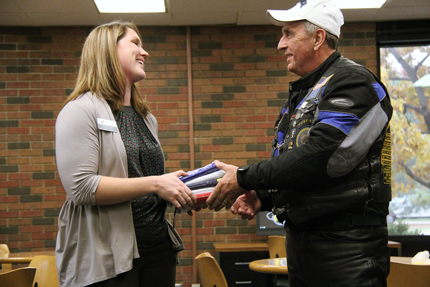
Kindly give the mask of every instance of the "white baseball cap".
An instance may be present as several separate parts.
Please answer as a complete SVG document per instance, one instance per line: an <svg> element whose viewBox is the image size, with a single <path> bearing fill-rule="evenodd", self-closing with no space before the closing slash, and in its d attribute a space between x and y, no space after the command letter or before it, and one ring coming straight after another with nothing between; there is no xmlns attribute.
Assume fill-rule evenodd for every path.
<svg viewBox="0 0 430 287"><path fill-rule="evenodd" d="M306 20L320 27L330 33L338 37L340 36L341 27L344 23L344 19L341 10L328 0L303 0L299 2L292 8L288 10L267 10L266 14L271 23L277 26L283 26L287 22Z"/></svg>

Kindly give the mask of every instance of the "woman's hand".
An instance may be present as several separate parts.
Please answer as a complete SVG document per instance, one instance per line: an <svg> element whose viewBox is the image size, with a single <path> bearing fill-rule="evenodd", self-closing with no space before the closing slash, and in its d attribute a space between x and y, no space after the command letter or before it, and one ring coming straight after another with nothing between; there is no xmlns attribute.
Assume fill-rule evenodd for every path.
<svg viewBox="0 0 430 287"><path fill-rule="evenodd" d="M156 193L162 198L170 202L179 209L191 209L196 202L196 198L192 191L178 178L181 176L185 176L188 174L181 170L180 170L175 172L174 172L155 177L154 176Z"/></svg>

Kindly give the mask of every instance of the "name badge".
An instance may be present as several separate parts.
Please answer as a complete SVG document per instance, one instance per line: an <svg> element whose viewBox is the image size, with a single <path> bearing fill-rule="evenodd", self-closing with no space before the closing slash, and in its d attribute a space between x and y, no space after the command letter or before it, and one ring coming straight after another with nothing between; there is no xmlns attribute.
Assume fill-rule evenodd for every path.
<svg viewBox="0 0 430 287"><path fill-rule="evenodd" d="M105 119L97 118L97 121L98 129L101 130L112 132L118 132L118 128L116 122L117 121L113 121Z"/></svg>

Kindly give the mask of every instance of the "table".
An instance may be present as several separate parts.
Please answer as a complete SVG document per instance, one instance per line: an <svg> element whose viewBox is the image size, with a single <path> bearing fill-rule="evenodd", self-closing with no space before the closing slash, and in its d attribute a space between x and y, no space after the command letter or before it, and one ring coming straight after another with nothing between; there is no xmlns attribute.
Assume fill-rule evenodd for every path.
<svg viewBox="0 0 430 287"><path fill-rule="evenodd" d="M254 271L262 273L278 274L282 274L287 275L288 273L287 262L287 258L273 258L271 259L262 259L253 261L249 264L249 268ZM390 261L394 262L409 263L411 264L412 257L407 257L391 256Z"/></svg>
<svg viewBox="0 0 430 287"><path fill-rule="evenodd" d="M401 247L401 243L399 242L392 241L388 241L388 247L391 248L397 248L398 252L397 256L398 254L398 256L402 256Z"/></svg>
<svg viewBox="0 0 430 287"><path fill-rule="evenodd" d="M268 251L269 249L268 242L233 242L231 243L214 243L213 245L216 252L240 252L259 251Z"/></svg>
<svg viewBox="0 0 430 287"><path fill-rule="evenodd" d="M395 256L391 256L390 259L391 262L408 263L411 264L413 263L411 261L413 257L403 257Z"/></svg>
<svg viewBox="0 0 430 287"><path fill-rule="evenodd" d="M255 286L270 286L273 276L274 275L255 272L249 269L249 265L252 261L269 257L268 244L267 242L222 242L214 243L214 248L216 252L216 258L219 265L225 276L228 286L236 286L240 285Z"/></svg>
<svg viewBox="0 0 430 287"><path fill-rule="evenodd" d="M35 251L31 252L10 253L7 258L0 258L0 264L4 263L7 264L29 264L33 258L34 256L41 255L48 255L55 256L55 251Z"/></svg>
<svg viewBox="0 0 430 287"><path fill-rule="evenodd" d="M240 251L244 252L249 251L268 251L269 247L267 242L234 242L232 243L214 243L214 247L217 252L233 252ZM391 248L397 248L398 250L398 256L401 256L401 243L399 242L392 241L388 241L388 247Z"/></svg>
<svg viewBox="0 0 430 287"><path fill-rule="evenodd" d="M253 261L249 264L249 268L254 271L262 273L276 274L281 275L288 275L287 259L284 256L283 258L279 258L263 259Z"/></svg>

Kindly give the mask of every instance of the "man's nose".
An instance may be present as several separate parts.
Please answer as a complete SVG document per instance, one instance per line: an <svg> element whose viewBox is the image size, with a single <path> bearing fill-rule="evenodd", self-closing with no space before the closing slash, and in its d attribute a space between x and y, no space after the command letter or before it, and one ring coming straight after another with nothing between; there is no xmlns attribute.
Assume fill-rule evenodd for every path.
<svg viewBox="0 0 430 287"><path fill-rule="evenodd" d="M280 51L287 48L286 42L284 38L285 37L282 37L279 42L278 45L277 49Z"/></svg>

